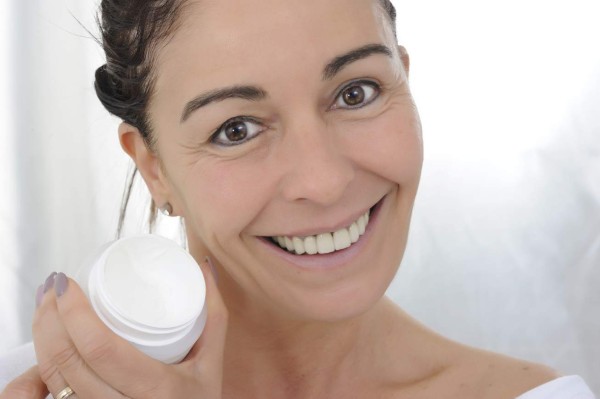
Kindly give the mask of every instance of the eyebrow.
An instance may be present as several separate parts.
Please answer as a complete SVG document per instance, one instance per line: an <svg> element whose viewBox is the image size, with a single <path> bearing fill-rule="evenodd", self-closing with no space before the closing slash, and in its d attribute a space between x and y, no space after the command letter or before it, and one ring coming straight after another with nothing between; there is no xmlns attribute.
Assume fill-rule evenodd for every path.
<svg viewBox="0 0 600 399"><path fill-rule="evenodd" d="M242 99L252 101L259 101L265 99L268 95L266 91L256 86L245 86L234 86L213 90L198 96L186 104L182 113L180 123L185 122L193 112L212 103L234 98ZM330 80L349 64L376 54L382 54L392 58L392 52L387 46L380 44L368 44L336 57L325 66L322 75L322 80Z"/></svg>
<svg viewBox="0 0 600 399"><path fill-rule="evenodd" d="M181 123L185 122L193 112L211 103L222 101L233 98L237 98L252 101L258 101L267 97L266 91L254 86L233 86L210 91L199 96L187 103L181 117Z"/></svg>
<svg viewBox="0 0 600 399"><path fill-rule="evenodd" d="M382 54L391 58L393 57L392 52L387 46L380 44L369 44L350 51L333 59L324 69L322 76L323 80L330 80L345 67L352 63L375 54Z"/></svg>

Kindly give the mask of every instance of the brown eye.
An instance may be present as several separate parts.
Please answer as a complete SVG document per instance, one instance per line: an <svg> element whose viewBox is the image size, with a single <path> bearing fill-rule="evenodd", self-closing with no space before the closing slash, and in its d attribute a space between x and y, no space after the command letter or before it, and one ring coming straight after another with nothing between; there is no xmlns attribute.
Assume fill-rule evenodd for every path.
<svg viewBox="0 0 600 399"><path fill-rule="evenodd" d="M375 82L367 81L360 81L358 82L353 82L346 86L338 95L334 108L351 109L360 108L367 105L376 99L380 92L379 86Z"/></svg>
<svg viewBox="0 0 600 399"><path fill-rule="evenodd" d="M365 93L363 88L359 86L352 86L346 89L342 93L344 102L350 106L355 106L360 104L364 101L365 97Z"/></svg>
<svg viewBox="0 0 600 399"><path fill-rule="evenodd" d="M247 136L248 130L245 122L237 121L225 127L225 135L229 141L235 142L244 140Z"/></svg>
<svg viewBox="0 0 600 399"><path fill-rule="evenodd" d="M225 122L213 135L211 141L216 144L224 146L235 146L247 142L266 130L265 126L248 117L236 117Z"/></svg>

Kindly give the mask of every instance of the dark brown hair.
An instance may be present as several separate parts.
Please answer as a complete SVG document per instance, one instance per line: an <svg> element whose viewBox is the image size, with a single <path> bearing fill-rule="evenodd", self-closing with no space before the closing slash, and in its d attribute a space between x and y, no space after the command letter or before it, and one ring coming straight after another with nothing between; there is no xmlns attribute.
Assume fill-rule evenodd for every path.
<svg viewBox="0 0 600 399"><path fill-rule="evenodd" d="M106 63L97 69L95 75L95 91L103 106L112 114L135 127L139 130L148 148L154 150L155 140L148 111L148 107L152 97L154 80L153 65L158 46L164 45L176 30L188 0L102 0L98 19L102 45L106 55ZM137 172L135 167L127 180L123 197L117 231L117 237L121 235L128 203ZM378 0L381 6L390 20L395 34L396 11L390 0ZM152 231L156 218L156 204L152 200L149 219L150 230Z"/></svg>

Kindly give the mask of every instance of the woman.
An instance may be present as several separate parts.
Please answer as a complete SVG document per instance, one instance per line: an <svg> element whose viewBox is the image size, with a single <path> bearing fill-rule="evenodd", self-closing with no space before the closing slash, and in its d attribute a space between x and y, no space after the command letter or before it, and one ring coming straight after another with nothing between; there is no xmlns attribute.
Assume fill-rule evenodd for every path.
<svg viewBox="0 0 600 399"><path fill-rule="evenodd" d="M109 111L123 119L118 135L123 148L135 162L158 207L168 214L184 218L190 252L201 264L208 282L208 321L204 334L183 363L171 367L151 360L108 331L91 310L77 284L62 274L50 276L38 293L39 306L33 323L38 366L14 382L0 397L42 398L47 390L58 398L159 398L513 398L542 385L525 398L537 397L560 376L547 367L467 347L446 339L423 327L384 296L402 258L422 165L421 124L408 87L409 59L404 49L396 45L393 7L385 0L276 1L206 0L103 0L102 25L107 64L96 72L97 94ZM586 388L569 379L573 395ZM212 258L212 269L203 259Z"/></svg>

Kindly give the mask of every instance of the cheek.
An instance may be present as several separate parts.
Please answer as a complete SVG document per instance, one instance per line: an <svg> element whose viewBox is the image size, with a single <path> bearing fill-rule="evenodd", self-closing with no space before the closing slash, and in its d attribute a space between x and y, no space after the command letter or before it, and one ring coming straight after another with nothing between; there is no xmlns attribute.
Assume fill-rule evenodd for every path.
<svg viewBox="0 0 600 399"><path fill-rule="evenodd" d="M265 175L257 172L261 169L252 164L238 160L231 162L204 163L193 167L183 182L183 197L189 214L193 218L193 222L201 229L205 238L209 241L214 238L222 243L229 238L236 237L247 226L251 223L265 205L270 192L268 185L270 179L265 179ZM211 237L205 237L209 233Z"/></svg>
<svg viewBox="0 0 600 399"><path fill-rule="evenodd" d="M362 167L373 172L390 181L403 185L417 185L420 177L423 159L423 147L420 120L414 107L403 106L399 109L391 109L378 117L353 126L353 140L350 141L351 151L356 154L355 158Z"/></svg>

